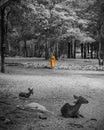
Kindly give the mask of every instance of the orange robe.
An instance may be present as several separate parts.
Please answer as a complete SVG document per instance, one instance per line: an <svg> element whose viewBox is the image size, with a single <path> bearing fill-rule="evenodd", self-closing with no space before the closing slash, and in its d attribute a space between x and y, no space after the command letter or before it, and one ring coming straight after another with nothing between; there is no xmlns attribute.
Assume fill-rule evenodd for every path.
<svg viewBox="0 0 104 130"><path fill-rule="evenodd" d="M50 59L50 68L53 68L55 64L56 61L55 56L51 56Z"/></svg>

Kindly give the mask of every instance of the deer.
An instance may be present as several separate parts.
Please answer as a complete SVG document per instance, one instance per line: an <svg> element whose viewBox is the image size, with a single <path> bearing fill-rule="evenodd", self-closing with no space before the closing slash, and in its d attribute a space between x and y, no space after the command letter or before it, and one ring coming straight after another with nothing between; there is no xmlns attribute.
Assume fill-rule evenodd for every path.
<svg viewBox="0 0 104 130"><path fill-rule="evenodd" d="M68 104L70 103L65 103L61 108L61 112L62 116L68 118L68 117L75 118L75 117L78 118L79 116L83 117L80 113L79 115L79 110L82 104L88 104L89 103L88 100L81 96L77 97L79 96L73 95L74 99L78 100L74 102L76 104L72 105Z"/></svg>
<svg viewBox="0 0 104 130"><path fill-rule="evenodd" d="M19 93L19 97L28 98L29 98L32 93L33 96L33 88L28 88L28 91L30 92L25 93L27 92L23 92Z"/></svg>

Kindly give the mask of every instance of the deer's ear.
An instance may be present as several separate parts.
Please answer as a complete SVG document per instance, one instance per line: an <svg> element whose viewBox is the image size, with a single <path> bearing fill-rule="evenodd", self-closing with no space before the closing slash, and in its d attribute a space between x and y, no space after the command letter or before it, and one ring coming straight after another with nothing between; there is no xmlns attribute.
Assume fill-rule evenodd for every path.
<svg viewBox="0 0 104 130"><path fill-rule="evenodd" d="M79 97L75 95L73 95L74 99L78 99Z"/></svg>
<svg viewBox="0 0 104 130"><path fill-rule="evenodd" d="M30 88L27 89L30 90Z"/></svg>
<svg viewBox="0 0 104 130"><path fill-rule="evenodd" d="M33 88L31 88L29 89L33 91Z"/></svg>

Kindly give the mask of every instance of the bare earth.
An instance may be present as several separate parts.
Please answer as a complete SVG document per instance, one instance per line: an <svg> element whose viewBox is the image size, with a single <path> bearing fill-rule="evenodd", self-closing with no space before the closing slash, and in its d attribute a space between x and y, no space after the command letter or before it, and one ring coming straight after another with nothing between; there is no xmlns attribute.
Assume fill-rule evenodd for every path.
<svg viewBox="0 0 104 130"><path fill-rule="evenodd" d="M44 69L38 69L26 68L15 66L6 66L6 73L4 74L0 73L0 130L104 130L104 126L103 122L104 116L104 71L74 71L70 70ZM86 98L89 102L88 104L82 105L80 109L80 113L85 117L83 118L65 118L61 117L60 110L61 106L65 103L68 102L72 105L74 100L73 95L82 96ZM38 117L36 112L30 111L21 110L15 107L18 105L21 105L26 104L31 102L35 102L39 103L44 106L50 111L54 113L54 114L49 113L45 113L46 118L48 119L41 119ZM22 91L27 91L28 87L33 87L34 91L34 94L27 100L23 100L19 99L18 94ZM11 123L5 123L5 122L2 118L4 117L10 119Z"/></svg>

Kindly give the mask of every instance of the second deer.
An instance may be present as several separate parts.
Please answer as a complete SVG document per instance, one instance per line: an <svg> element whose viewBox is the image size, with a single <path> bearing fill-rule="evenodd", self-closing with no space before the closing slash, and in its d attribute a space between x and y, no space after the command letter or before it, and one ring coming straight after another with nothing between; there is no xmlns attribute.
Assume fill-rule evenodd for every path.
<svg viewBox="0 0 104 130"><path fill-rule="evenodd" d="M32 88L28 88L28 91L30 92L25 93L27 92L23 92L19 93L19 97L25 98L29 98L32 93L33 95L33 88L31 89Z"/></svg>
<svg viewBox="0 0 104 130"><path fill-rule="evenodd" d="M75 103L75 105L71 105L68 103L64 104L61 108L61 113L63 117L73 117L71 118L77 117L82 115L79 114L79 110L82 104L86 104L89 103L88 100L81 96L77 97L79 96L74 95L74 99L78 99L77 100Z"/></svg>

